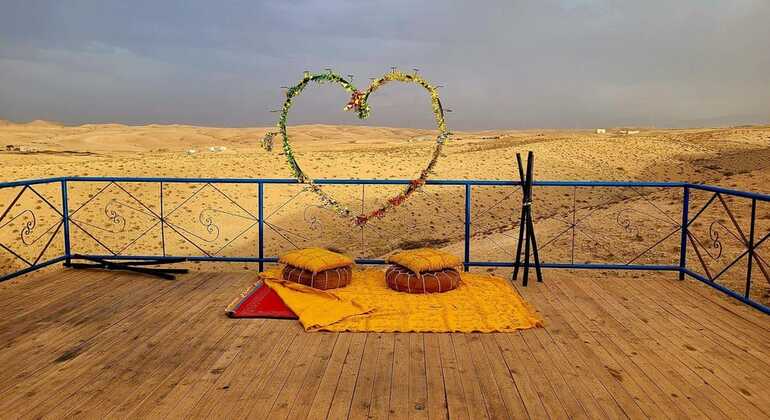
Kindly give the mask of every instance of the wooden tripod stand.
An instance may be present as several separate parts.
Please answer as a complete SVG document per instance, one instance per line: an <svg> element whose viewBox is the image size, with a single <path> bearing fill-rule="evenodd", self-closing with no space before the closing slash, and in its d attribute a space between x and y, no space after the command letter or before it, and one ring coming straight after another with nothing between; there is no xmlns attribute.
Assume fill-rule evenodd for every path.
<svg viewBox="0 0 770 420"><path fill-rule="evenodd" d="M529 151L527 158L526 175L520 154L516 153L518 168L522 189L522 205L516 253L516 259L512 279L513 281L517 281L519 268L521 265L521 259L522 243L524 243L524 260L523 285L528 286L528 279L530 263L530 245L532 250L532 254L538 282L542 282L541 266L538 251L536 237L531 213L534 156L532 151Z"/></svg>

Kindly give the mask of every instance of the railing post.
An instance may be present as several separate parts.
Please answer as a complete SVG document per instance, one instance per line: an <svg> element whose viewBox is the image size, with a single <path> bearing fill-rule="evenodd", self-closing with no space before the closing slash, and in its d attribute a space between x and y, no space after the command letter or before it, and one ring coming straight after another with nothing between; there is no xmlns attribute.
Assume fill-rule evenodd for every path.
<svg viewBox="0 0 770 420"><path fill-rule="evenodd" d="M471 199L472 187L470 183L465 183L465 221L464 244L464 271L469 271L470 253L470 244L471 222Z"/></svg>
<svg viewBox="0 0 770 420"><path fill-rule="evenodd" d="M258 235L259 251L258 249L259 261L259 270L261 273L264 269L264 260L263 262L264 254L264 185L261 181L258 184L258 216L259 222Z"/></svg>
<svg viewBox="0 0 770 420"><path fill-rule="evenodd" d="M69 221L68 198L68 189L67 180L65 177L61 182L62 204L62 214L63 230L65 266L70 266L71 262L70 233L69 230Z"/></svg>
<svg viewBox="0 0 770 420"><path fill-rule="evenodd" d="M680 269L679 274L679 280L684 280L685 275L687 250L688 225L689 221L689 210L690 188L686 184L683 188L683 204L682 211L681 232L680 255L680 261L679 265Z"/></svg>
<svg viewBox="0 0 770 420"><path fill-rule="evenodd" d="M166 255L165 236L165 229L164 224L165 226L164 203L163 195L164 189L164 184L161 180L159 189L160 195L159 199L160 209L161 238L162 254L165 258Z"/></svg>
<svg viewBox="0 0 770 420"><path fill-rule="evenodd" d="M744 295L746 299L749 299L751 286L752 268L752 262L754 258L754 250L755 230L756 208L756 198L752 198L751 213L750 230L748 246L748 256L747 271L746 286Z"/></svg>

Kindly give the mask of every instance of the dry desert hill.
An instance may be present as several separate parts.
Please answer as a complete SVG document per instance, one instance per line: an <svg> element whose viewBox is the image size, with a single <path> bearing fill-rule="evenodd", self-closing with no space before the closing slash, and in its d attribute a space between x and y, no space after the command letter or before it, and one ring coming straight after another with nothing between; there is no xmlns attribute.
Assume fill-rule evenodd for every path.
<svg viewBox="0 0 770 420"><path fill-rule="evenodd" d="M652 129L629 135L610 129L607 134L595 134L591 131L550 130L454 132L435 174L437 178L506 179L514 176L515 152L534 151L537 157L536 175L537 179L646 180L687 180L761 191L770 166L770 126L708 129ZM119 124L88 124L74 127L40 120L22 124L0 121L0 162L3 181L65 175L100 176L129 176L228 177L291 177L279 149L269 153L260 148L260 139L269 128L220 128L173 125L128 126ZM290 128L295 151L305 171L319 178L412 178L427 161L432 145L431 130L352 126L306 125ZM209 147L224 146L225 150L211 153Z"/></svg>
<svg viewBox="0 0 770 420"><path fill-rule="evenodd" d="M453 132L433 178L470 179L515 179L515 152L534 151L536 158L535 177L541 180L630 180L702 182L742 190L770 193L770 126L741 127L685 129L643 129L634 134L622 134L620 129L608 129L606 135L587 130L493 130L478 132ZM222 128L175 125L130 126L118 124L92 124L69 126L40 120L22 124L0 121L0 162L2 181L60 176L116 176L278 178L292 177L278 146L271 153L260 148L260 139L269 128ZM555 188L536 192L536 218L546 261L597 261L628 262L672 228L681 213L681 191L619 189ZM463 190L459 187L429 187L395 213L360 230L319 207L316 198L296 186L266 187L265 210L270 222L265 253L273 255L288 247L311 243L337 247L359 256L378 257L400 248L429 244L462 253ZM433 145L431 130L357 126L303 125L289 128L298 160L306 172L317 178L414 178L428 159ZM503 187L475 188L473 198L473 259L512 260L520 196L515 189ZM104 243L124 252L157 252L158 231L138 214L132 217L127 195L113 186L77 215L82 225L106 229L105 209L111 205L126 217L119 233L112 224ZM204 185L166 184L163 191L167 206L185 204L176 223L205 228L200 223L203 212L228 201L220 193L256 212L255 185L227 185L205 190L194 200L184 201ZM704 212L703 221L694 226L710 253L705 262L715 272L742 249L726 213L717 208ZM199 249L181 239L167 243L181 253L209 252L230 255L254 255L254 230L238 237L238 226L218 225L215 239L208 230L190 231L205 243ZM392 187L331 187L333 193L352 208L372 208L394 192ZM642 263L664 262L677 255L678 235L674 235L635 261ZM121 186L152 209L158 209L158 184L128 184ZM85 203L107 184L73 185L71 206ZM747 200L726 199L744 228L748 222ZM738 263L722 279L737 290L742 286L744 265ZM757 234L770 230L770 205L758 205ZM769 302L769 284L757 273L752 297ZM635 273L590 273L596 276L674 275ZM713 237L714 226L722 229L719 255ZM638 224L624 222L629 210L639 217ZM3 207L12 199L12 191L1 191ZM693 207L706 202L708 195L693 196ZM131 242L120 236L144 234L141 240ZM547 275L587 275L552 270ZM579 229L569 230L571 220L580 220ZM770 259L770 245L758 250ZM92 252L105 251L92 243ZM689 262L699 269L698 261Z"/></svg>

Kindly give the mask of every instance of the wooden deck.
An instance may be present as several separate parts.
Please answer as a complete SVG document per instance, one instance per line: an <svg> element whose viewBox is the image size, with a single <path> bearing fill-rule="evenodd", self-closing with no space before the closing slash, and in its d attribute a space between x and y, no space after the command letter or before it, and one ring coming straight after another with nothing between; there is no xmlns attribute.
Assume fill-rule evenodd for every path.
<svg viewBox="0 0 770 420"><path fill-rule="evenodd" d="M769 418L770 409L770 317L727 301L705 286L690 280L678 283L672 276L601 280L549 272L546 283L518 289L543 314L548 327L511 334L407 334L305 333L294 320L231 320L224 316L223 307L254 279L253 273L194 273L170 282L126 273L58 270L0 283L0 417L102 417L329 418L583 418Z"/></svg>

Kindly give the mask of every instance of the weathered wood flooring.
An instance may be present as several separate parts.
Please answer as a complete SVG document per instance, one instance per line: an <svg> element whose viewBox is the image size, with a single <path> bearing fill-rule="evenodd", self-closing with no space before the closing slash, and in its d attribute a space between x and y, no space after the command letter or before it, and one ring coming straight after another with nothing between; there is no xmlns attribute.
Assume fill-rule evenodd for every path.
<svg viewBox="0 0 770 420"><path fill-rule="evenodd" d="M726 301L708 288L691 280L677 282L673 276L607 280L561 279L557 272L549 272L546 283L518 289L543 315L548 327L511 334L407 334L305 333L294 320L230 320L223 313L224 306L255 279L254 273L194 273L170 282L126 273L61 270L33 275L0 284L0 417L57 417L288 418L555 418L768 418L770 412L770 317Z"/></svg>

